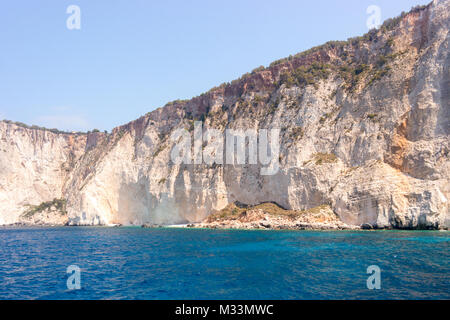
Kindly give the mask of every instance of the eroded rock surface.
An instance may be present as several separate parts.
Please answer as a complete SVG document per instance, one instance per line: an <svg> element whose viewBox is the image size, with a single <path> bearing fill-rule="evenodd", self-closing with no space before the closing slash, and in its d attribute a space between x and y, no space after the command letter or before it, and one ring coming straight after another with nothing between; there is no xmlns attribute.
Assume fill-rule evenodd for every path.
<svg viewBox="0 0 450 320"><path fill-rule="evenodd" d="M407 14L362 37L343 42L333 42L261 68L188 101L175 101L117 129L110 134L96 133L85 135L55 133L0 121L0 224L18 223L29 206L38 206L53 199L67 199L67 223L73 225L157 225L198 222L237 201L251 206L272 201L287 209L300 211L327 205L343 225L385 228L447 228L450 224L448 200L450 196L449 173L449 136L450 132L449 103L449 0L435 0L428 6L413 10ZM261 175L261 165L173 164L170 154L175 143L169 138L176 129L186 129L191 135L195 121L203 121L203 128L226 129L280 129L280 170L274 175ZM261 218L261 212L251 212L245 219Z"/></svg>
<svg viewBox="0 0 450 320"><path fill-rule="evenodd" d="M321 206L304 211L286 210L273 203L266 203L247 208L240 208L234 204L229 205L224 209L211 215L202 222L197 224L192 224L187 227L194 228L231 229L246 229L250 230L259 229L292 230L340 230L359 229L357 226L344 224L328 205Z"/></svg>

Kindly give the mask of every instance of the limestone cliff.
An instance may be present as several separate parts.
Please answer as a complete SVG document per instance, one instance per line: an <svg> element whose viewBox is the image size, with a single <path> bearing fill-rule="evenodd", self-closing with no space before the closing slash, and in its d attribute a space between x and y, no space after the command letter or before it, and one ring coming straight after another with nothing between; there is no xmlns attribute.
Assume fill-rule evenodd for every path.
<svg viewBox="0 0 450 320"><path fill-rule="evenodd" d="M0 224L9 224L19 222L22 214L26 213L32 206L64 197L63 193L64 185L69 178L73 165L83 156L86 144L87 135L77 134L62 134L40 129L30 128L2 120L0 124Z"/></svg>
<svg viewBox="0 0 450 320"><path fill-rule="evenodd" d="M429 6L414 9L398 18L387 21L380 29L344 42L332 42L276 62L265 68L259 68L230 83L224 84L188 101L175 101L128 124L114 129L110 134L61 134L39 129L26 128L5 122L0 122L0 224L30 221L30 212L37 212L42 203L62 199L67 202L57 221L74 225L115 224L170 224L201 221L214 211L220 210L237 201L250 205L272 202L290 210L305 210L326 205L346 224L358 226L363 224L383 228L448 228L450 221L448 200L450 196L449 136L450 132L449 89L449 0L435 0ZM175 164L170 156L175 143L170 136L177 128L193 133L194 121L203 121L203 128L228 129L280 129L280 170L274 175L262 175L260 164ZM202 148L208 150L207 142Z"/></svg>

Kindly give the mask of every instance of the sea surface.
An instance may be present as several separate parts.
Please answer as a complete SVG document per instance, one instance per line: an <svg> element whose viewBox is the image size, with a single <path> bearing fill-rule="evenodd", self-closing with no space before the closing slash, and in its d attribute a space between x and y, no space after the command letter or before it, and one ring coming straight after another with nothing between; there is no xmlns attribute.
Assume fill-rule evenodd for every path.
<svg viewBox="0 0 450 320"><path fill-rule="evenodd" d="M117 228L77 227L55 228L0 228L0 299L227 299L450 299L450 232L414 231L321 232L303 231L236 231L216 230ZM380 267L381 289L368 290L367 285L367 268L373 265ZM73 264L80 268L80 290L68 290L67 281L70 276L66 269Z"/></svg>

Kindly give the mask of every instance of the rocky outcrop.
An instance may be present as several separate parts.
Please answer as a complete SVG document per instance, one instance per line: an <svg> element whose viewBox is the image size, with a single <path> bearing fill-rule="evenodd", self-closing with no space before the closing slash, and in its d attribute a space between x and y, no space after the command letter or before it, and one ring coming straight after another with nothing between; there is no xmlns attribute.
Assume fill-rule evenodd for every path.
<svg viewBox="0 0 450 320"><path fill-rule="evenodd" d="M383 228L429 229L448 228L450 221L448 200L450 196L449 125L449 0L435 0L428 6L415 9L399 18L388 21L380 29L344 42L332 42L276 62L266 68L259 68L228 84L224 84L188 101L175 101L107 134L95 133L89 135L58 133L0 122L0 225L18 222L30 206L36 206L54 199L65 199L67 223L71 225L159 225L201 222L210 215L237 201L252 206L272 201L289 210L302 211L327 205L344 225ZM202 131L213 128L224 134L226 129L278 129L280 146L278 161L280 168L271 175L263 175L263 164L231 164L198 162L176 164L171 155L178 141L170 138L181 129L190 137L198 133L197 121L202 121ZM200 154L207 155L215 141L202 141ZM251 213L250 217L263 218L260 211Z"/></svg>
<svg viewBox="0 0 450 320"><path fill-rule="evenodd" d="M226 229L239 229L256 230L260 229L283 230L354 230L359 228L355 226L344 224L329 206L325 205L303 211L286 210L273 203L265 203L257 206L241 208L235 204L228 205L225 209L211 215L202 222L188 225L188 227L195 228Z"/></svg>

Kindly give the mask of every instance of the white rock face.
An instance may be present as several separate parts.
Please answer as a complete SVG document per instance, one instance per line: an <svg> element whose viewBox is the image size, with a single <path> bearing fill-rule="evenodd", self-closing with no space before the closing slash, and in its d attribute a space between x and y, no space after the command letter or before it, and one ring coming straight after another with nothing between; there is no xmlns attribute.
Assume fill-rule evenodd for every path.
<svg viewBox="0 0 450 320"><path fill-rule="evenodd" d="M191 223L201 221L214 210L219 210L236 201L252 205L272 201L288 209L303 210L328 204L344 223L357 226L367 224L382 228L448 228L450 224L448 200L450 196L449 173L450 98L449 93L449 0L435 1L427 8L413 11L403 17L395 27L373 33L371 38L334 46L327 46L250 74L189 101L174 102L124 126L115 129L111 134L67 135L19 127L13 124L0 123L0 225L18 222L26 204L36 205L57 198L67 199L67 222L73 225L121 224L126 225ZM183 164L177 165L170 159L174 142L169 138L176 129L192 129L193 120L204 120L204 128L224 129L280 129L280 170L273 176L261 176L261 165ZM329 64L329 74L307 85L273 85L283 79L283 73L312 63ZM353 72L346 73L344 66Z"/></svg>
<svg viewBox="0 0 450 320"><path fill-rule="evenodd" d="M10 224L19 222L20 215L25 211L28 205L38 205L43 202L50 201L56 198L63 198L63 187L68 177L72 165L83 155L87 137L74 135L56 134L48 131L23 128L14 124L1 121L0 126L0 224Z"/></svg>

